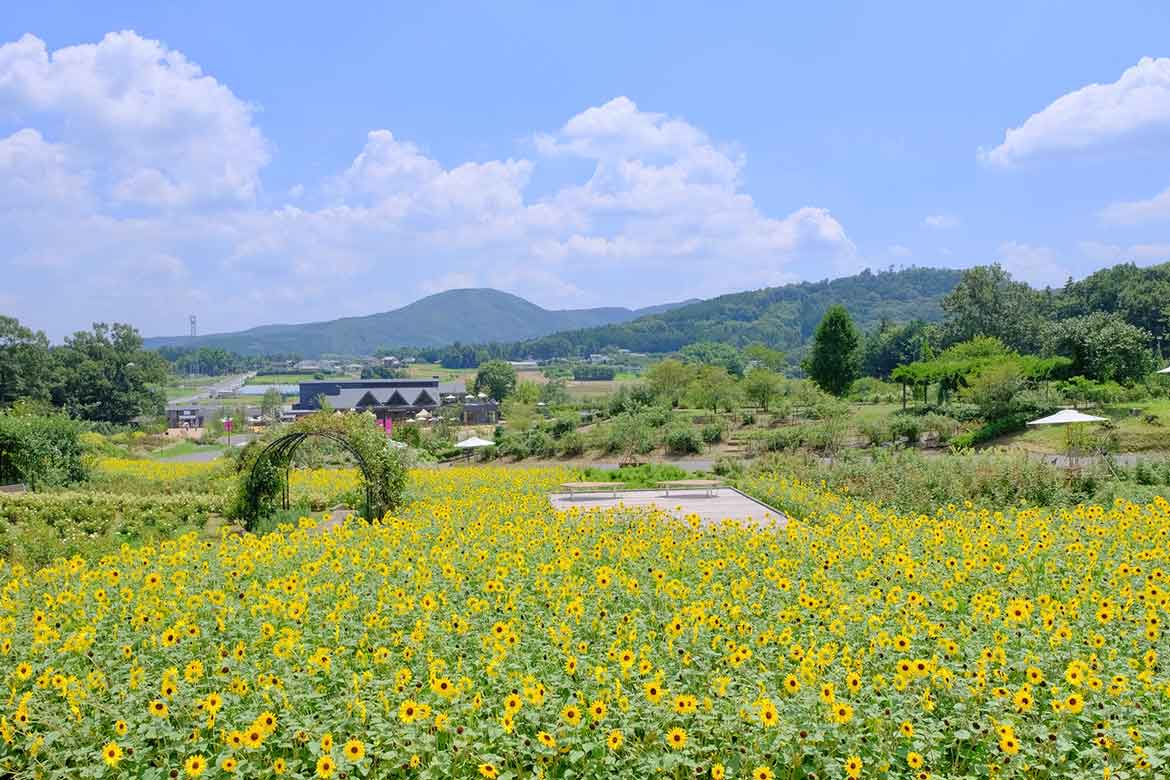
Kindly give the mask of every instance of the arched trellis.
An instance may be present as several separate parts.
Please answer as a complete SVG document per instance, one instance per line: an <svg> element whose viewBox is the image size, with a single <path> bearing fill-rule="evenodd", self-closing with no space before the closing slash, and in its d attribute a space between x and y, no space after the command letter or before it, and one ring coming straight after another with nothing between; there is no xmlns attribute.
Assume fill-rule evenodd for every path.
<svg viewBox="0 0 1170 780"><path fill-rule="evenodd" d="M286 510L290 508L289 484L292 457L301 444L308 438L312 436L324 438L338 444L354 458L362 474L365 491L365 518L375 518L374 507L372 476L369 465L358 448L353 445L343 433L333 431L322 430L320 431L296 431L281 435L266 445L253 462L251 467L252 471L268 462L284 468L284 477L282 489L282 508Z"/></svg>

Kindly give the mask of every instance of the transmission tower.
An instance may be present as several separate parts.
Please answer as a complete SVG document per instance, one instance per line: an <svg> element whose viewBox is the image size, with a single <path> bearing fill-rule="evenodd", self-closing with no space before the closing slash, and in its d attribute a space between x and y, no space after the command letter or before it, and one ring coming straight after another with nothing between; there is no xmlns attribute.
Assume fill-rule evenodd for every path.
<svg viewBox="0 0 1170 780"><path fill-rule="evenodd" d="M190 336L193 338L197 336L197 318L195 314L191 314L189 317L189 326ZM200 367L197 357L194 366L194 372L197 376L200 372Z"/></svg>

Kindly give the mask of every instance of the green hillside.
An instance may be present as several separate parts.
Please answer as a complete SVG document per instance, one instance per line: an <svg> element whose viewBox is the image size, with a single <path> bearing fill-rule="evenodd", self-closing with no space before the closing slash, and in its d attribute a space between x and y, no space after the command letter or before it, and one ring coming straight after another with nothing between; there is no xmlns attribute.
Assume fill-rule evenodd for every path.
<svg viewBox="0 0 1170 780"><path fill-rule="evenodd" d="M656 312L671 305L641 310L612 307L574 310L547 310L515 295L492 289L457 289L432 295L398 309L382 313L315 323L268 325L240 332L191 337L158 337L145 339L147 348L174 347L214 347L245 355L294 353L313 358L325 354L370 354L380 347L421 347L445 345L454 342L514 342L555 332L629 321L651 311Z"/></svg>
<svg viewBox="0 0 1170 780"><path fill-rule="evenodd" d="M818 282L808 282L726 295L689 304L626 322L575 330L506 345L503 351L506 355L543 358L576 353L598 352L610 346L641 352L670 352L697 341L718 341L742 346L756 341L791 352L798 349L808 341L827 308L836 302L845 306L860 329L867 330L884 320L904 322L912 320L936 321L942 319L941 299L957 285L963 271L952 269L912 268L904 270L874 273L868 270L853 276Z"/></svg>

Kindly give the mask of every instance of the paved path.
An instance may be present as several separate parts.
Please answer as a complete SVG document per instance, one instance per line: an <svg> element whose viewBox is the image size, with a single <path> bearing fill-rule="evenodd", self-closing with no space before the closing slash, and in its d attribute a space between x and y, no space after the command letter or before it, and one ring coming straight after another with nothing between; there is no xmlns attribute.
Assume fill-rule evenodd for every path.
<svg viewBox="0 0 1170 780"><path fill-rule="evenodd" d="M610 493L600 493L593 495L576 494L572 500L567 494L550 494L549 499L555 510L566 510L576 506L584 510L597 508L654 506L682 519L691 514L698 514L704 526L712 526L725 519L732 519L743 522L752 521L762 524L774 524L782 526L788 521L783 514L759 502L732 488L718 488L712 497L706 496L703 491L673 492L667 498L662 490L643 490L619 491L615 500Z"/></svg>

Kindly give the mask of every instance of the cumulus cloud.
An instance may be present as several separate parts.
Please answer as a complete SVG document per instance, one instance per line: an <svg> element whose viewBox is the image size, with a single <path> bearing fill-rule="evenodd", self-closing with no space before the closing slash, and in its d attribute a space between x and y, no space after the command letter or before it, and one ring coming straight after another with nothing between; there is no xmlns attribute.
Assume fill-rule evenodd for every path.
<svg viewBox="0 0 1170 780"><path fill-rule="evenodd" d="M225 330L264 322L317 319L388 309L438 289L475 284L503 287L549 306L652 303L852 270L860 261L843 225L823 206L795 202L786 214L766 215L742 186L746 157L732 144L719 143L684 119L641 109L626 96L586 109L552 130L531 136L531 156L442 163L427 152L420 139L405 139L386 128L370 130L346 167L319 181L299 183L278 195L285 205L267 208L258 197L270 152L252 106L179 52L129 31L51 52L33 35L0 47L0 111L24 128L0 140L0 263L38 271L20 275L24 301L53 289L69 329L96 318L129 317L150 334L181 330L179 312L198 311L207 329ZM537 167L564 156L587 162L587 171L533 195L528 186Z"/></svg>
<svg viewBox="0 0 1170 780"><path fill-rule="evenodd" d="M1162 262L1170 258L1170 243L1160 242L1133 244L1127 247L1095 241L1082 241L1078 245L1082 253L1090 259L1100 263L1115 263L1129 261L1139 261L1147 263Z"/></svg>
<svg viewBox="0 0 1170 780"><path fill-rule="evenodd" d="M1062 287L1069 277L1071 271L1058 262L1055 251L1048 247L1031 245L1015 241L1008 241L999 245L997 252L997 262L1004 266L1015 278L1025 281L1034 286Z"/></svg>
<svg viewBox="0 0 1170 780"><path fill-rule="evenodd" d="M63 206L84 199L87 184L86 176L70 165L68 150L61 145L47 142L37 130L24 129L0 140L0 209L26 209L55 203Z"/></svg>
<svg viewBox="0 0 1170 780"><path fill-rule="evenodd" d="M1150 222L1158 222L1170 220L1170 187L1150 199L1115 203L1105 208L1100 215L1105 222L1123 225L1133 225Z"/></svg>
<svg viewBox="0 0 1170 780"><path fill-rule="evenodd" d="M958 227L960 223L959 219L955 216L950 214L941 213L926 216L923 221L924 226L935 229L952 229Z"/></svg>
<svg viewBox="0 0 1170 780"><path fill-rule="evenodd" d="M979 158L988 164L1007 167L1029 157L1053 152L1081 150L1112 142L1142 130L1170 128L1170 58L1154 58L1146 57L1125 71L1117 81L1106 84L1090 84L1060 97L1043 109L1029 117L1021 126L1007 130L1003 142L989 150L979 150Z"/></svg>
<svg viewBox="0 0 1170 780"><path fill-rule="evenodd" d="M76 160L101 172L111 198L140 205L176 205L215 200L250 201L260 187L259 172L269 159L268 145L253 121L253 109L179 52L129 31L107 34L99 43L65 47L49 53L44 42L30 34L0 47L0 110L20 121L36 121L54 126Z"/></svg>

